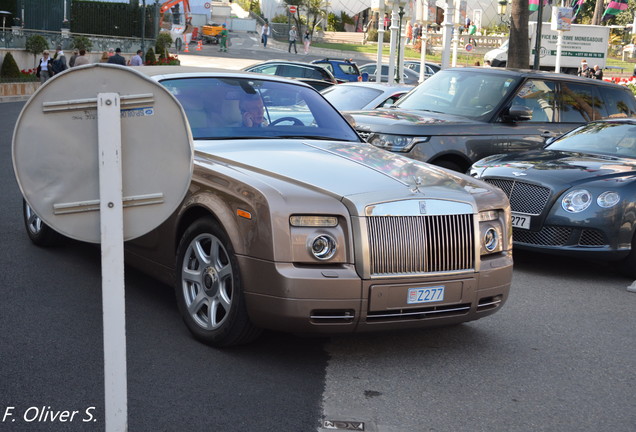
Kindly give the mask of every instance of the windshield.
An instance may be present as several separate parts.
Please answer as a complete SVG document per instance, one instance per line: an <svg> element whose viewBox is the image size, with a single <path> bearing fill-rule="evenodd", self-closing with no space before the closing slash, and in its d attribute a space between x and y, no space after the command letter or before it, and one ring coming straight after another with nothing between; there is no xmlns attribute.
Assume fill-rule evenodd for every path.
<svg viewBox="0 0 636 432"><path fill-rule="evenodd" d="M614 156L636 158L636 124L630 123L622 123L602 122L600 123L591 123L576 129L570 132L558 140L547 146L548 150L609 155Z"/></svg>
<svg viewBox="0 0 636 432"><path fill-rule="evenodd" d="M397 102L395 106L404 109L438 112L456 115L473 119L482 119L492 113L512 92L517 85L518 78L499 74L477 73L473 70L465 71L458 69L447 69L434 74Z"/></svg>
<svg viewBox="0 0 636 432"><path fill-rule="evenodd" d="M349 111L361 109L376 98L382 94L382 91L377 89L359 86L350 86L343 84L339 85L333 86L322 92L323 96L337 109L341 111Z"/></svg>
<svg viewBox="0 0 636 432"><path fill-rule="evenodd" d="M360 140L348 123L314 90L298 84L255 79L218 77L193 77L187 78L166 79L160 82L180 101L187 116L194 139L269 138L301 137L359 142Z"/></svg>

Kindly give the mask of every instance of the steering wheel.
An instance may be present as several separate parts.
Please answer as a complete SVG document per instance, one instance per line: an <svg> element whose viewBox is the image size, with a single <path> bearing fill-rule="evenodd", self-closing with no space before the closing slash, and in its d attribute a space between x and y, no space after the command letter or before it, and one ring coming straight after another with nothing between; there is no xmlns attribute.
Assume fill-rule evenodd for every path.
<svg viewBox="0 0 636 432"><path fill-rule="evenodd" d="M294 117L288 116L286 117L282 117L273 121L268 125L270 126L274 126L282 122L288 121L293 123L294 126L304 126L304 123L299 119Z"/></svg>
<svg viewBox="0 0 636 432"><path fill-rule="evenodd" d="M449 106L451 102L439 96L431 95L430 94L426 96L427 98L432 100L438 106Z"/></svg>

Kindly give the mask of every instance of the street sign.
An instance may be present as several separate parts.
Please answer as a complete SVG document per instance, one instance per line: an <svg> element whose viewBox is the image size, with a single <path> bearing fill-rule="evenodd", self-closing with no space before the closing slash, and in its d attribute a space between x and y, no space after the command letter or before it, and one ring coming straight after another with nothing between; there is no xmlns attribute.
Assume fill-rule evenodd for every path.
<svg viewBox="0 0 636 432"><path fill-rule="evenodd" d="M466 51L468 52L472 51L473 47L473 45L471 44L467 44L465 47Z"/></svg>
<svg viewBox="0 0 636 432"><path fill-rule="evenodd" d="M289 8L289 12L292 14L296 14L297 10L297 6L293 5L290 5Z"/></svg>
<svg viewBox="0 0 636 432"><path fill-rule="evenodd" d="M155 228L171 215L185 196L191 180L193 159L192 138L184 111L176 99L160 84L125 66L95 64L72 68L55 76L38 89L24 106L15 127L12 146L14 171L24 198L41 219L61 234L84 241L101 243L104 364L105 425L107 432L128 431L124 269L123 240L135 238Z"/></svg>
<svg viewBox="0 0 636 432"><path fill-rule="evenodd" d="M105 64L95 64L70 69L54 77L38 89L25 105L16 124L13 140L13 160L15 173L23 196L34 211L43 221L65 236L82 241L100 243L99 180L97 106L96 95L101 92L115 92L121 95L121 122L124 222L124 236L126 240L138 237L152 230L170 216L180 203L188 188L192 170L192 140L186 118L179 103L164 87L133 69Z"/></svg>

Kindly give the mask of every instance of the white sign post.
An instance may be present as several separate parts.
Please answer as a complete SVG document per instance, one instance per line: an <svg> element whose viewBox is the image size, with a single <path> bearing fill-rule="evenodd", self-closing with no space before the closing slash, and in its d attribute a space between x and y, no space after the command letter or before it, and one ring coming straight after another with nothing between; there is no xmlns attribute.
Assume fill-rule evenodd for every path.
<svg viewBox="0 0 636 432"><path fill-rule="evenodd" d="M118 93L99 93L97 97L97 114L99 169L101 248L102 270L102 282L104 366L106 431L127 431L127 378L125 316L124 261L123 242L123 199L121 158L122 152L121 137L120 99Z"/></svg>

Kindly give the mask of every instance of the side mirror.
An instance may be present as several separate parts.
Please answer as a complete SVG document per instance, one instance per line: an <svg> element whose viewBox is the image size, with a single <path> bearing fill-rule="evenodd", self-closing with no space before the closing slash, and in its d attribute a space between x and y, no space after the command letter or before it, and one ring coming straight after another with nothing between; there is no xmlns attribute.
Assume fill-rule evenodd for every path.
<svg viewBox="0 0 636 432"><path fill-rule="evenodd" d="M521 105L512 105L502 116L503 119L507 121L524 121L531 120L533 112L531 108Z"/></svg>

